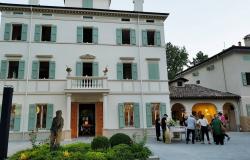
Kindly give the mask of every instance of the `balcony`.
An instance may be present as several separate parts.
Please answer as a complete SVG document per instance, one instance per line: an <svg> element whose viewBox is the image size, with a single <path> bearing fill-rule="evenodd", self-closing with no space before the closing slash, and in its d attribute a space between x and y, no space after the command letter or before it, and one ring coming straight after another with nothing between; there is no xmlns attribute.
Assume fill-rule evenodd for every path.
<svg viewBox="0 0 250 160"><path fill-rule="evenodd" d="M65 90L66 93L98 93L109 92L108 86L107 83L107 77L85 77L81 76L79 77L67 77L67 87Z"/></svg>

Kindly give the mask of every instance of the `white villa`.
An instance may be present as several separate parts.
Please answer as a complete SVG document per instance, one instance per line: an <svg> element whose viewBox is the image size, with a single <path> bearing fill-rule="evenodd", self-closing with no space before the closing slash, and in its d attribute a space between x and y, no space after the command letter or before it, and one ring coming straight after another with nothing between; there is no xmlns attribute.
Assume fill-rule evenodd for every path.
<svg viewBox="0 0 250 160"><path fill-rule="evenodd" d="M0 3L1 18L0 39L0 99L2 99L2 90L5 85L12 85L14 89L13 104L11 115L10 140L28 139L28 133L38 128L40 135L48 135L52 120L57 110L63 110L64 126L63 132L65 140L82 136L89 136L102 135L109 136L115 133L120 132L131 134L136 133L141 134L146 129L150 130L154 125L155 118L160 115L171 112L170 106L168 81L166 65L164 28L164 21L168 18L168 13L143 12L143 0L134 0L135 11L110 10L111 0L64 0L65 6L40 6L38 0L30 0L28 4L12 4Z"/></svg>

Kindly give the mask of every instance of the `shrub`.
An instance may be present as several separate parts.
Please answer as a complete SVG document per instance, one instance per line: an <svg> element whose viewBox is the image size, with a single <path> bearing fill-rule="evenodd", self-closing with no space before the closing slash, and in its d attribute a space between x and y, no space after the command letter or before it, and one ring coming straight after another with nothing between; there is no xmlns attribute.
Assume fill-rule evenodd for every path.
<svg viewBox="0 0 250 160"><path fill-rule="evenodd" d="M112 148L113 147L120 144L124 144L131 145L132 141L130 137L127 135L122 133L118 133L114 135L110 138L110 143Z"/></svg>
<svg viewBox="0 0 250 160"><path fill-rule="evenodd" d="M95 137L91 143L91 148L94 150L102 150L100 151L106 150L110 147L110 143L107 137L101 136L97 137Z"/></svg>
<svg viewBox="0 0 250 160"><path fill-rule="evenodd" d="M149 149L149 148L142 146L144 145L138 144L134 143L136 144L132 144L131 148L132 154L133 152L134 159L146 160L151 154L152 156L152 153Z"/></svg>
<svg viewBox="0 0 250 160"><path fill-rule="evenodd" d="M69 144L62 147L62 150L67 150L69 152L80 152L85 154L86 153L90 150L90 146L89 144L79 143L75 143L73 144Z"/></svg>
<svg viewBox="0 0 250 160"><path fill-rule="evenodd" d="M107 160L106 155L105 157L105 153L97 152L88 152L87 154L86 152L85 159L88 160Z"/></svg>
<svg viewBox="0 0 250 160"><path fill-rule="evenodd" d="M112 148L114 152L114 156L116 160L132 160L134 159L133 154L131 150L131 147L129 145L125 144L120 144L118 145L117 145Z"/></svg>

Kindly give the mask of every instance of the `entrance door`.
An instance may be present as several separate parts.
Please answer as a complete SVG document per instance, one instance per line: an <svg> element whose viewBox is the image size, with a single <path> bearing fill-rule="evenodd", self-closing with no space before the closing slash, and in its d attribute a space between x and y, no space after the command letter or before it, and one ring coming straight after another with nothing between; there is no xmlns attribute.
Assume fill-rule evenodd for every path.
<svg viewBox="0 0 250 160"><path fill-rule="evenodd" d="M80 104L79 107L79 121L78 131L79 137L82 136L95 136L95 124L96 126L95 117L95 104Z"/></svg>

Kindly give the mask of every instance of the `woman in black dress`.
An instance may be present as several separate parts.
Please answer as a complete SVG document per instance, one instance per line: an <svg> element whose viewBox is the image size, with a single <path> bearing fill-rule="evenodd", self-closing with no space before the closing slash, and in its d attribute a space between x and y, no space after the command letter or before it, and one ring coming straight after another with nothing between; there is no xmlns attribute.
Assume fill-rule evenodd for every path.
<svg viewBox="0 0 250 160"><path fill-rule="evenodd" d="M160 119L158 116L155 121L156 134L157 140L158 141L160 141L159 137L161 136L161 132L160 130L161 124L160 123Z"/></svg>

